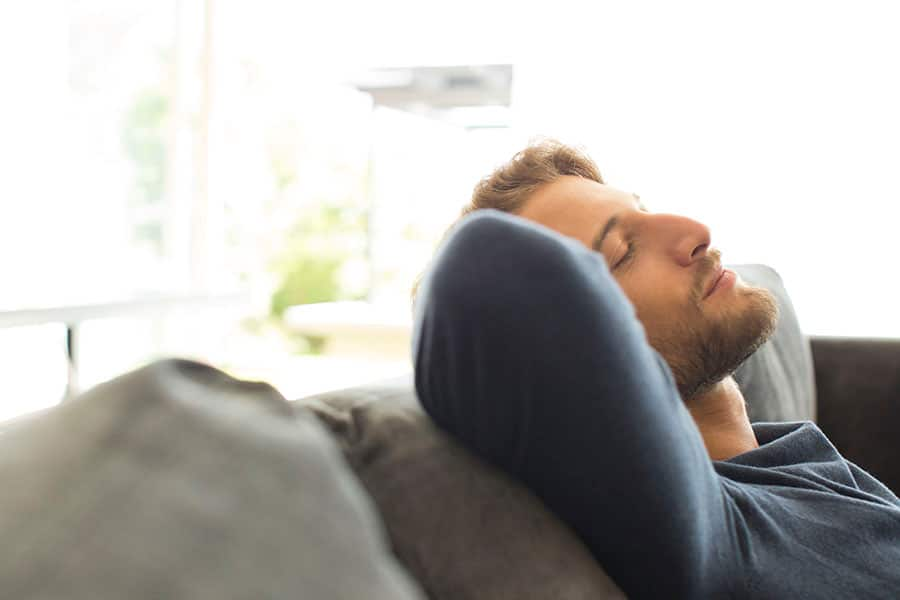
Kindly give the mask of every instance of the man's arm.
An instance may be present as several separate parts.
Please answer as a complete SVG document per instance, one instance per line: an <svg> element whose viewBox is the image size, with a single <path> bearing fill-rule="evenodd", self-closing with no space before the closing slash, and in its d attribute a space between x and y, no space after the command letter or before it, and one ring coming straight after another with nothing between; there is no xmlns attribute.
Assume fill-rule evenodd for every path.
<svg viewBox="0 0 900 600"><path fill-rule="evenodd" d="M725 591L735 555L729 504L697 429L678 394L666 363L648 344L631 305L609 273L601 256L542 226L496 211L484 210L464 219L447 238L422 284L416 309L413 343L416 387L421 403L434 420L473 451L523 482L578 534L629 597L705 597Z"/></svg>

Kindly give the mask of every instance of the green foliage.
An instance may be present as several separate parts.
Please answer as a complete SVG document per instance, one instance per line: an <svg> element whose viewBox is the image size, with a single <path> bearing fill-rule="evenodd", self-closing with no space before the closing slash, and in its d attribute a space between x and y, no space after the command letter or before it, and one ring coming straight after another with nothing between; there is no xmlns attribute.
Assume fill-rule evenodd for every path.
<svg viewBox="0 0 900 600"><path fill-rule="evenodd" d="M162 199L164 191L166 172L165 120L169 112L169 100L159 89L147 89L140 94L127 114L123 125L122 140L125 152L133 162L135 169L135 182L139 198L146 204L154 204Z"/></svg>
<svg viewBox="0 0 900 600"><path fill-rule="evenodd" d="M338 273L343 261L342 257L332 256L319 256L307 254L299 254L290 258L281 274L281 282L271 298L271 315L280 318L288 307L293 305L333 301L340 297L340 288L338 280Z"/></svg>
<svg viewBox="0 0 900 600"><path fill-rule="evenodd" d="M369 216L364 174L346 166L339 155L314 152L300 124L288 118L269 133L268 159L275 195L267 200L273 214L291 214L291 221L270 266L278 281L270 302L270 313L274 321L279 322L288 308L295 305L356 299L366 296L365 258L367 251ZM295 352L320 354L327 343L326 338L295 334L283 328ZM319 181L332 180L334 184L323 187Z"/></svg>
<svg viewBox="0 0 900 600"><path fill-rule="evenodd" d="M346 205L321 203L304 211L289 231L282 251L274 262L274 272L278 275L279 283L271 299L271 314L279 319L288 307L294 305L350 299L356 299L351 291L343 288L340 278L341 269L347 259L364 251L366 224L365 214L358 208Z"/></svg>
<svg viewBox="0 0 900 600"><path fill-rule="evenodd" d="M165 133L167 116L170 108L168 99L159 88L150 88L141 92L127 113L122 126L122 142L125 153L132 161L134 176L134 191L131 204L135 207L160 206L164 198L167 173L167 154ZM163 253L163 223L160 215L146 216L136 223L132 234L137 241L147 245L157 253Z"/></svg>

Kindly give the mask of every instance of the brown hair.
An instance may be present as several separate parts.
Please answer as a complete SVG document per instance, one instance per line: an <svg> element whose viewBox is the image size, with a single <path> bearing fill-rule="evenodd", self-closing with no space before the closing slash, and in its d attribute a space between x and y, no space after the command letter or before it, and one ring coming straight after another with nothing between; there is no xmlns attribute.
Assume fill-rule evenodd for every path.
<svg viewBox="0 0 900 600"><path fill-rule="evenodd" d="M459 217L450 226L444 236L463 218L474 211L482 209L494 209L514 214L523 208L529 197L541 186L564 176L577 176L604 183L596 163L581 150L564 144L556 140L546 138L533 141L477 184L470 200L462 209ZM424 273L416 278L411 291L411 298L413 305Z"/></svg>

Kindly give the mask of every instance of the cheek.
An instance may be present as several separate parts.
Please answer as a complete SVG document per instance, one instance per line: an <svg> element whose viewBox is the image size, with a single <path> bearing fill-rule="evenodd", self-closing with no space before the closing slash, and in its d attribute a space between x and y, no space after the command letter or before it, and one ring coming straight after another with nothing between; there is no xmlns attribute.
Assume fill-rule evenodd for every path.
<svg viewBox="0 0 900 600"><path fill-rule="evenodd" d="M650 335L661 335L675 327L677 323L691 322L696 316L696 308L690 300L690 290L685 279L673 278L671 273L664 270L654 270L650 268L642 268L642 270L624 274L616 279L634 306L639 319Z"/></svg>
<svg viewBox="0 0 900 600"><path fill-rule="evenodd" d="M654 269L652 265L643 265L633 265L638 268L624 272L616 278L625 293L636 307L640 307L645 311L651 311L664 306L671 306L675 304L680 304L679 300L680 286L676 285L678 282L672 280L671 274L661 269Z"/></svg>
<svg viewBox="0 0 900 600"><path fill-rule="evenodd" d="M666 298L665 286L654 285L649 279L631 277L616 278L625 294L634 306L638 318L646 329L655 329L667 312L671 314L674 298Z"/></svg>

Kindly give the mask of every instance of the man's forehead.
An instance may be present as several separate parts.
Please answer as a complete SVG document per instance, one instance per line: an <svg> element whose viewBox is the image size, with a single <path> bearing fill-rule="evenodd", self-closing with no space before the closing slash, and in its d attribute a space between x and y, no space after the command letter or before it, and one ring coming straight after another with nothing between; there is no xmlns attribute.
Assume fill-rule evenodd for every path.
<svg viewBox="0 0 900 600"><path fill-rule="evenodd" d="M639 202L634 195L588 179L571 176L567 176L544 185L534 192L517 214L578 240L590 248L599 231L603 229L613 216L641 209Z"/></svg>
<svg viewBox="0 0 900 600"><path fill-rule="evenodd" d="M579 213L585 216L591 215L600 217L624 210L645 210L638 196L592 180L575 176L565 176L542 186L533 194L522 211L523 216L539 217L562 213Z"/></svg>

